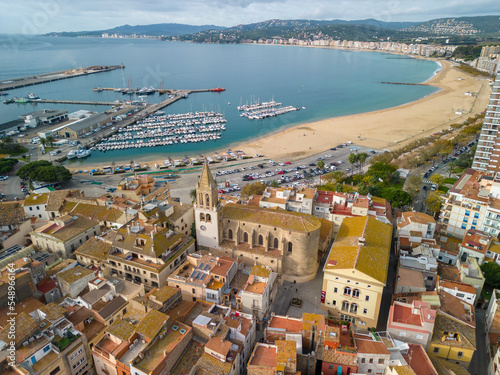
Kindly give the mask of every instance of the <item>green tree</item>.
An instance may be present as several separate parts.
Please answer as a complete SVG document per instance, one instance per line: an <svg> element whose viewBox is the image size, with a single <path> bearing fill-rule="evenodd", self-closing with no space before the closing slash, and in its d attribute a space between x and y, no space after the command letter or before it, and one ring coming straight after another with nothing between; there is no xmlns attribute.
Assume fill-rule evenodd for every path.
<svg viewBox="0 0 500 375"><path fill-rule="evenodd" d="M4 158L0 159L0 174L5 174L10 172L15 168L13 167L17 164L18 160L13 158Z"/></svg>
<svg viewBox="0 0 500 375"><path fill-rule="evenodd" d="M191 200L192 205L196 200L196 189L192 189L189 194L190 197L192 201Z"/></svg>
<svg viewBox="0 0 500 375"><path fill-rule="evenodd" d="M366 153L361 153L357 154L357 159L360 164L360 168L362 169L364 164L365 163L367 158L368 158L368 154Z"/></svg>
<svg viewBox="0 0 500 375"><path fill-rule="evenodd" d="M3 138L2 143L6 144L4 145L9 145L13 143L13 139L11 137L7 136Z"/></svg>
<svg viewBox="0 0 500 375"><path fill-rule="evenodd" d="M363 182L362 182L358 184L358 188L357 192L362 195L365 195L369 194L369 190L365 183Z"/></svg>
<svg viewBox="0 0 500 375"><path fill-rule="evenodd" d="M52 182L58 182L67 181L71 179L72 175L69 170L62 166L53 166L50 162L45 160L30 162L21 167L16 173L16 175L23 179L30 179L35 181Z"/></svg>
<svg viewBox="0 0 500 375"><path fill-rule="evenodd" d="M412 198L412 200L414 200L418 194L418 190L419 190L422 184L422 177L419 175L412 175L407 178L407 179L405 183L404 189Z"/></svg>
<svg viewBox="0 0 500 375"><path fill-rule="evenodd" d="M325 162L323 160L319 160L317 163L317 168L319 169L323 169L325 166Z"/></svg>
<svg viewBox="0 0 500 375"><path fill-rule="evenodd" d="M433 192L430 192L425 200L425 203L432 214L434 216L440 211L442 204L442 199L440 195L440 194L435 191L431 191Z"/></svg>
<svg viewBox="0 0 500 375"><path fill-rule="evenodd" d="M260 182L256 182L254 183L248 183L244 185L241 191L241 196L244 198L248 198L255 195L262 195L264 192L267 186L265 183Z"/></svg>
<svg viewBox="0 0 500 375"><path fill-rule="evenodd" d="M440 174L435 174L430 177L430 181L439 186L445 181L445 177Z"/></svg>
<svg viewBox="0 0 500 375"><path fill-rule="evenodd" d="M489 285L494 288L498 288L500 285L500 266L495 262L484 262L480 267L482 272L483 272L485 279L485 283Z"/></svg>
<svg viewBox="0 0 500 375"><path fill-rule="evenodd" d="M47 143L47 142L46 138L40 138L40 142L45 148L45 146Z"/></svg>
<svg viewBox="0 0 500 375"><path fill-rule="evenodd" d="M275 180L274 179L271 183L271 187L275 188L279 187L279 185L277 181Z"/></svg>
<svg viewBox="0 0 500 375"><path fill-rule="evenodd" d="M353 171L354 170L354 166L358 160L358 155L354 153L350 153L348 159L348 160L351 165L351 176Z"/></svg>
<svg viewBox="0 0 500 375"><path fill-rule="evenodd" d="M51 145L49 146L52 147L53 147L54 137L50 135L51 136L47 136L46 138L46 142Z"/></svg>

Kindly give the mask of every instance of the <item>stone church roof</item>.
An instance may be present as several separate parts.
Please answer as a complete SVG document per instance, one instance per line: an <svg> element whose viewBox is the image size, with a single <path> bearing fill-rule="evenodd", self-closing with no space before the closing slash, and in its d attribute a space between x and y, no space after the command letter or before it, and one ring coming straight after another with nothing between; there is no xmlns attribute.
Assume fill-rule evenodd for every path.
<svg viewBox="0 0 500 375"><path fill-rule="evenodd" d="M203 167L198 184L197 189L203 188L207 189L211 189L215 187L217 187L217 185L210 170L208 166L208 163L204 162Z"/></svg>
<svg viewBox="0 0 500 375"><path fill-rule="evenodd" d="M298 232L311 232L320 229L321 225L321 221L316 217L308 214L253 206L234 204L228 203L222 209L222 215L223 219L226 219L250 222Z"/></svg>

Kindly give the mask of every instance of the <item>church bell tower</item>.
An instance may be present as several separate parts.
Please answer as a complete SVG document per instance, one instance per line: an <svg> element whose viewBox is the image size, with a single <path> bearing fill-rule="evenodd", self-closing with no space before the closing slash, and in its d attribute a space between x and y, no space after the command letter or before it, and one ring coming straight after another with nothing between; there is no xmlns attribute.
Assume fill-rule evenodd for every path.
<svg viewBox="0 0 500 375"><path fill-rule="evenodd" d="M197 241L198 247L213 248L219 248L222 228L220 213L221 207L218 198L218 190L217 185L211 173L207 162L205 162L196 189L196 200L194 208Z"/></svg>

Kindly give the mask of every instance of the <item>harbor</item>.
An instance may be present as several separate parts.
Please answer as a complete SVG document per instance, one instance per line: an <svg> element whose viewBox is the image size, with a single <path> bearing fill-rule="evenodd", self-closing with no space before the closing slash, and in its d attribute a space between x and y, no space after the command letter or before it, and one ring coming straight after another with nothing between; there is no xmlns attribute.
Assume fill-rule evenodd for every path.
<svg viewBox="0 0 500 375"><path fill-rule="evenodd" d="M119 65L115 65L93 66L81 68L71 69L29 76L2 80L0 83L0 91L2 91L40 84L48 82L83 76L91 74L106 72L118 69L123 69L126 67L123 64Z"/></svg>

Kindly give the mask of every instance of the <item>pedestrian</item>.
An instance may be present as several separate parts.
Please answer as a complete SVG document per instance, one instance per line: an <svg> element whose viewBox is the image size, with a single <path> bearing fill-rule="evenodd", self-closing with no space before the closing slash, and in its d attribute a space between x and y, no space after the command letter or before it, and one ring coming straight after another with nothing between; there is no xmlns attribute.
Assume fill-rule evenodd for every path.
<svg viewBox="0 0 500 375"><path fill-rule="evenodd" d="M298 293L298 289L296 287L296 293Z"/></svg>

